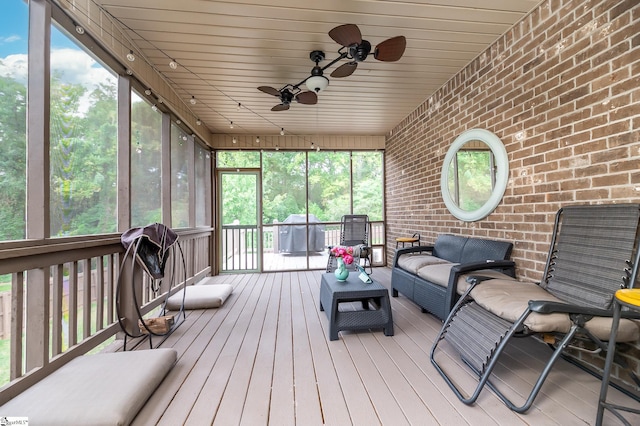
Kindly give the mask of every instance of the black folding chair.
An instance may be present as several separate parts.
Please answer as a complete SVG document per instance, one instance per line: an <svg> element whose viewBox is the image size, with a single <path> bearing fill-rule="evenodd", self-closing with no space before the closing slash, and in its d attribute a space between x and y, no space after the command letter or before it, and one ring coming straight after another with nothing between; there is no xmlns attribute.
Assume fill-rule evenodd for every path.
<svg viewBox="0 0 640 426"><path fill-rule="evenodd" d="M561 209L557 214L550 248L541 284L525 283L504 279L486 279L474 276L470 287L457 303L443 325L429 355L432 363L461 401L473 405L485 385L489 386L510 409L522 413L529 409L556 361L577 337L595 342L597 349L605 352L608 346L603 342L609 339L613 309L612 299L616 289L632 287L638 278L639 251L638 230L640 215L640 205L636 204L572 206ZM556 337L553 354L542 370L529 395L522 405L516 405L491 383L490 378L506 346L512 341L513 336L540 334ZM469 395L460 389L436 359L436 354L443 343L454 349L479 378L476 388ZM637 325L629 319L622 319L619 324L617 342L635 342L639 336ZM625 318L638 318L638 313L622 312Z"/></svg>
<svg viewBox="0 0 640 426"><path fill-rule="evenodd" d="M369 267L370 274L372 272L371 257L371 248L369 244L369 237L370 223L367 215L344 215L341 220L340 241L340 246L349 246L354 247L355 254L354 264L360 264L360 259L364 260L364 268ZM331 246L329 252L329 257L326 272L332 272L336 267L336 260L331 251Z"/></svg>

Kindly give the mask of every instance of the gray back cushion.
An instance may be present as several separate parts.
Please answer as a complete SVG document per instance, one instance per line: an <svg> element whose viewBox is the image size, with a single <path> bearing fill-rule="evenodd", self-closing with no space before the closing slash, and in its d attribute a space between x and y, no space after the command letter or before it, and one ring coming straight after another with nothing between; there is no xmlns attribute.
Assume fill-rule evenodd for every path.
<svg viewBox="0 0 640 426"><path fill-rule="evenodd" d="M509 242L475 238L469 238L463 249L460 263L478 262L488 260L508 260L510 257L513 245Z"/></svg>
<svg viewBox="0 0 640 426"><path fill-rule="evenodd" d="M433 255L439 258L444 259L450 262L461 263L460 260L464 247L467 242L468 238L449 234L441 234L437 239L434 245Z"/></svg>

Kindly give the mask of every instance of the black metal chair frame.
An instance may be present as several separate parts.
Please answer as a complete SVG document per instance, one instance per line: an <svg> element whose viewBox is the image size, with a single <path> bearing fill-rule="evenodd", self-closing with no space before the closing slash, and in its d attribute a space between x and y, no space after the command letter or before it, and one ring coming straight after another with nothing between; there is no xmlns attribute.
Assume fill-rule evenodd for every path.
<svg viewBox="0 0 640 426"><path fill-rule="evenodd" d="M356 250L354 258L354 264L359 264L360 259L364 259L364 268L369 268L370 273L372 273L371 252L371 247L369 243L370 224L368 215L345 215L341 217L340 246L353 246ZM329 248L329 255L326 272L332 272L336 267L336 261L334 256L331 254L331 245Z"/></svg>
<svg viewBox="0 0 640 426"><path fill-rule="evenodd" d="M594 317L613 317L613 295L618 288L631 287L637 282L640 262L638 226L640 219L640 204L624 205L573 206L559 210L556 216L553 235L543 276L543 282L538 284L565 303L531 300L519 319L513 323L490 313L473 301L473 290L491 278L470 277L471 286L459 300L444 323L432 347L430 355L431 362L459 399L466 404L474 404L485 384L513 411L524 413L530 408L555 363L563 354L564 349L578 336L587 338L595 343L599 351L607 351L607 344L585 329L585 325ZM554 347L554 352L542 370L529 395L522 405L517 405L492 384L489 379L511 337L538 334L527 329L524 321L534 312L544 314L561 313L568 314L573 324L569 331ZM555 289L549 291L549 287L557 274L556 282L565 278L566 272L562 271L573 260L563 248L559 249L559 240L569 240L562 243L565 247L573 245L584 235L561 236L563 229L567 232L572 225L564 224L562 218L566 215L588 216L591 211L597 213L601 224L608 222L608 215L621 217L625 215L617 232L630 232L634 234L628 239L633 246L627 250L617 247L615 238L610 233L610 229L598 228L597 223L589 229L587 218L578 218L585 233L591 235L587 238L591 244L600 238L602 249L601 256L611 256L612 252L619 251L618 263L622 265L619 271L621 279L612 279L611 263L597 257L590 259L586 257L589 252L573 254L573 258L582 258L582 262L594 265L588 272L598 274L600 270L609 269L608 273L600 272L606 279L599 278L603 285L599 288L588 290L586 285L580 288L584 293L579 298L563 297L557 292L557 282ZM435 359L438 345L445 339L459 352L464 363L479 376L479 381L474 391L468 396L458 387ZM463 327L472 328L463 324L465 320L474 323L470 338L464 339ZM590 303L591 290L604 300L599 307L595 303ZM637 313L627 311L622 313L623 318L639 318ZM481 342L482 331L493 338ZM606 262L606 267L599 268L599 261ZM514 282L514 292L518 292L518 283ZM619 226L612 218L612 227ZM595 282L589 277L589 283Z"/></svg>

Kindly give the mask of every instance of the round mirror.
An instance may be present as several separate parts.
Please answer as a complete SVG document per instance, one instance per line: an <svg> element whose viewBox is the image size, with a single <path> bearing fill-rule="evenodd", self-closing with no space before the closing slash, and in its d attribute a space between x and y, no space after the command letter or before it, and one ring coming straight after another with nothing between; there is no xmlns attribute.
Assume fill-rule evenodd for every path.
<svg viewBox="0 0 640 426"><path fill-rule="evenodd" d="M457 218L464 221L475 221L484 218L494 210L502 199L508 180L508 157L503 144L495 134L482 129L472 129L463 133L453 142L444 159L441 181L441 190L445 204L450 212Z"/></svg>

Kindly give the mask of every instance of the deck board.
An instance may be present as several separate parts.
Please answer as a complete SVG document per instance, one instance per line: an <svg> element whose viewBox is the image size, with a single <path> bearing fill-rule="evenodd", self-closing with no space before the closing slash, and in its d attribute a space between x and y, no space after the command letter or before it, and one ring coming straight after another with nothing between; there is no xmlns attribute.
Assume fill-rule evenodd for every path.
<svg viewBox="0 0 640 426"><path fill-rule="evenodd" d="M280 299L280 308L278 314L278 321L275 354L275 358L273 368L273 377L269 424L295 425L295 403L293 367L293 361L292 357L293 351L291 305L291 298L292 274L283 274L282 281Z"/></svg>
<svg viewBox="0 0 640 426"><path fill-rule="evenodd" d="M391 299L396 335L389 337L379 330L340 333L339 341L329 341L327 315L319 309L320 271L294 271L262 274L222 275L210 278L213 283L232 283L235 291L220 309L187 311L187 320L161 345L178 350L177 363L134 420L134 425L215 424L331 425L416 424L461 425L546 425L593 424L596 413L600 381L562 359L555 367L529 412L523 415L512 412L489 390L484 390L474 406L461 404L429 362L429 351L442 323L434 317L423 313L415 304L402 296ZM519 339L508 351L496 374L496 384L520 398L528 393L539 369L550 352L543 344L532 339ZM456 355L443 351L438 359L446 368L455 369L454 378L464 389L473 389L477 381ZM388 288L390 280L390 269L378 267L372 276ZM635 403L619 391L610 389L609 399L623 405ZM621 424L609 413L605 413L605 424ZM640 424L640 416L632 416L631 424ZM143 343L137 349L149 348Z"/></svg>
<svg viewBox="0 0 640 426"><path fill-rule="evenodd" d="M267 283L271 288L270 296L255 358L245 399L237 402L244 404L239 411L242 415L239 422L234 423L248 425L267 424L269 417L269 411L271 392L271 385L273 377L278 321L278 310L281 303L281 293L282 279L275 279L277 275L271 274ZM244 407L251 408L244 411Z"/></svg>

